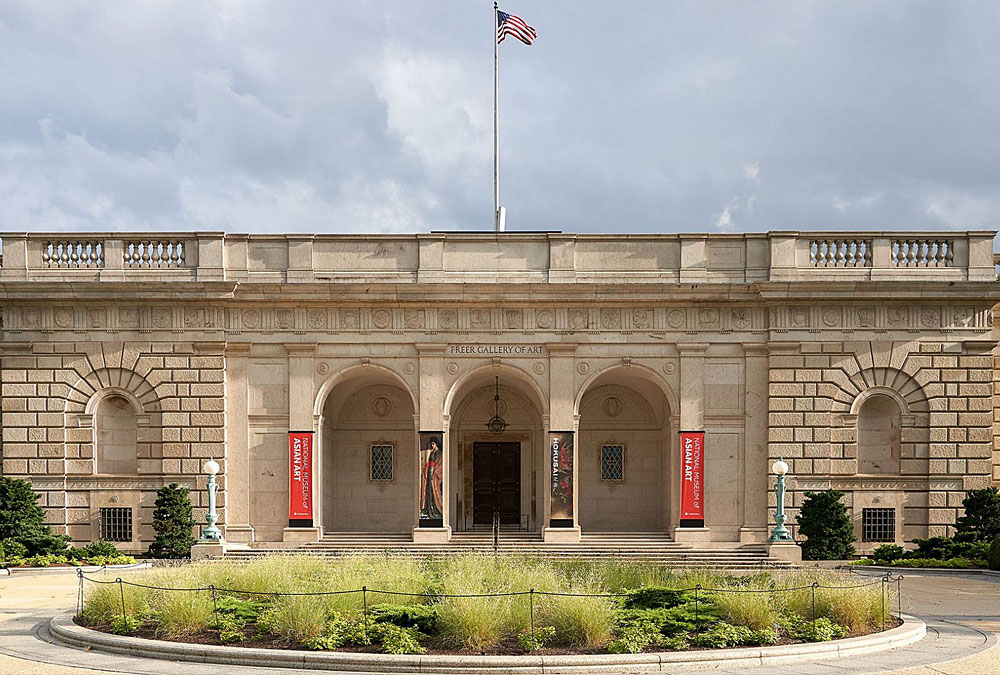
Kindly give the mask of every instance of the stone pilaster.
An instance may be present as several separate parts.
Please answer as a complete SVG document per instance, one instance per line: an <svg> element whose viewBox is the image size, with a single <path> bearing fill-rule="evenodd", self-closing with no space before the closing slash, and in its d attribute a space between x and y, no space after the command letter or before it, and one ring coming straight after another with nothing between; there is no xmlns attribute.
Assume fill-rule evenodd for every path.
<svg viewBox="0 0 1000 675"><path fill-rule="evenodd" d="M696 431L704 429L705 356L709 343L683 343L677 345L680 358L680 431ZM708 527L682 528L676 527L674 536L677 541L697 543L710 541L710 531ZM711 485L705 485L706 502L710 503ZM711 438L706 438L706 449L711 442ZM679 493L674 499L680 499Z"/></svg>
<svg viewBox="0 0 1000 675"><path fill-rule="evenodd" d="M744 543L755 543L767 540L768 442L768 366L767 359L768 349L766 343L744 343L745 361L745 411L744 464L743 468L744 482L741 490L743 503L743 524L740 530L740 540Z"/></svg>
<svg viewBox="0 0 1000 675"><path fill-rule="evenodd" d="M443 524L442 528L417 528L419 505L418 490L414 491L414 517L413 540L417 542L446 542L450 540L452 527L450 523L451 511L451 440L447 421L444 414L445 385L444 354L447 345L436 343L419 343L415 345L419 358L419 381L418 388L420 400L419 421L419 431L443 431L443 463L442 498ZM421 468L419 460L415 465L414 484L419 485ZM415 449L419 453L419 445Z"/></svg>
<svg viewBox="0 0 1000 675"><path fill-rule="evenodd" d="M317 514L321 512L322 505L318 501L318 496L321 492L318 485L318 477L316 469L316 457L318 453L315 443L317 437L313 414L315 390L313 373L316 343L294 343L285 345L288 355L289 399L289 431L313 431L313 454L311 462L312 467L313 527L289 527L284 530L283 541L316 541L322 536L321 529L315 524Z"/></svg>
<svg viewBox="0 0 1000 675"><path fill-rule="evenodd" d="M574 431L573 494L573 508L574 520L573 527L552 528L547 526L551 515L551 471L545 471L546 490L545 499L543 537L544 541L567 542L580 541L581 533L579 522L579 449L578 417L575 413L575 399L574 372L576 343L550 343L546 345L549 355L549 427L546 431ZM547 446L544 454L547 458L550 450Z"/></svg>
<svg viewBox="0 0 1000 675"><path fill-rule="evenodd" d="M248 366L250 347L249 343L228 343L225 347L227 412L225 478L228 495L225 532L227 540L232 542L249 543L254 542L254 531L250 521L250 460L248 430Z"/></svg>

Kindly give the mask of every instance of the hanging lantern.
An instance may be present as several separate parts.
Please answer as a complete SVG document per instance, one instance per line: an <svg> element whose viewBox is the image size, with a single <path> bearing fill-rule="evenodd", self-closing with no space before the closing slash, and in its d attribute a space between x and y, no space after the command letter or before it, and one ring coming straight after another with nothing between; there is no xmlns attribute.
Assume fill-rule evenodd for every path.
<svg viewBox="0 0 1000 675"><path fill-rule="evenodd" d="M509 425L507 421L500 415L499 406L500 397L499 396L499 379L496 375L496 386L494 400L495 414L485 425L492 434L501 435Z"/></svg>

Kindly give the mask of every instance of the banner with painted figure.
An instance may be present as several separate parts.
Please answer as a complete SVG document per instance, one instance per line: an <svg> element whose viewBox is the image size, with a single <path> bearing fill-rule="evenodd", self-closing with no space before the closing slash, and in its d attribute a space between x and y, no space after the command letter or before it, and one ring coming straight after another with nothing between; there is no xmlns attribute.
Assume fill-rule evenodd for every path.
<svg viewBox="0 0 1000 675"><path fill-rule="evenodd" d="M705 431L680 431L680 438L682 466L681 479L681 526L696 527L702 527L704 523L704 449Z"/></svg>
<svg viewBox="0 0 1000 675"><path fill-rule="evenodd" d="M313 432L289 432L289 521L311 521L313 517L312 498Z"/></svg>
<svg viewBox="0 0 1000 675"><path fill-rule="evenodd" d="M443 527L443 431L420 431L419 436L419 464L420 468L419 489L419 527Z"/></svg>
<svg viewBox="0 0 1000 675"><path fill-rule="evenodd" d="M550 527L572 527L574 518L573 501L574 486L573 481L574 450L574 433L549 431L550 465Z"/></svg>

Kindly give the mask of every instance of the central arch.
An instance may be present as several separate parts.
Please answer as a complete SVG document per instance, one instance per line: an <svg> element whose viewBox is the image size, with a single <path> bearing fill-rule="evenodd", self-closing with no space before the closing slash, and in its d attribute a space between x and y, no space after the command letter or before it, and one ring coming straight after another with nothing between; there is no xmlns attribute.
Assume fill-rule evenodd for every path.
<svg viewBox="0 0 1000 675"><path fill-rule="evenodd" d="M455 531L468 531L491 527L493 510L498 512L505 527L536 531L541 529L544 500L544 466L543 453L546 412L545 400L536 382L524 372L510 366L486 365L469 372L455 383L447 395L445 408L448 439L451 525ZM499 380L500 413L509 424L502 434L492 434L485 424L494 414L497 376Z"/></svg>

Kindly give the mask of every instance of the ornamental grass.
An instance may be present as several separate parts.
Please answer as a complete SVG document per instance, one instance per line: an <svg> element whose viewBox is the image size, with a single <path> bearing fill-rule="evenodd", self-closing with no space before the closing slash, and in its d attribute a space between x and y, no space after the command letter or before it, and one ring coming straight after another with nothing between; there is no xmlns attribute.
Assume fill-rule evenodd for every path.
<svg viewBox="0 0 1000 675"><path fill-rule="evenodd" d="M669 638L681 644L694 638L693 612L700 613L700 631L719 625L774 632L814 618L813 582L822 586L815 589L815 615L855 632L879 628L894 604L894 589L875 580L818 570L773 570L751 574L734 574L707 568L680 570L612 559L593 561L550 561L529 557L462 554L428 559L399 556L348 556L330 559L300 555L264 556L247 562L211 561L127 573L89 575L105 584L86 583L82 620L90 626L138 625L161 636L181 640L218 630L217 614L240 608L239 624L246 636L292 647L330 645L352 639L367 607L370 622L377 616L392 616L399 627L414 631L412 617L421 617L420 639L433 647L481 652L496 651L518 653L519 645L544 641L542 646L591 650L640 643L651 650ZM662 630L661 640L621 640L623 630L651 630ZM644 592L642 604L631 601L637 592ZM538 634L526 641L533 625ZM118 574L127 584L115 584Z"/></svg>

